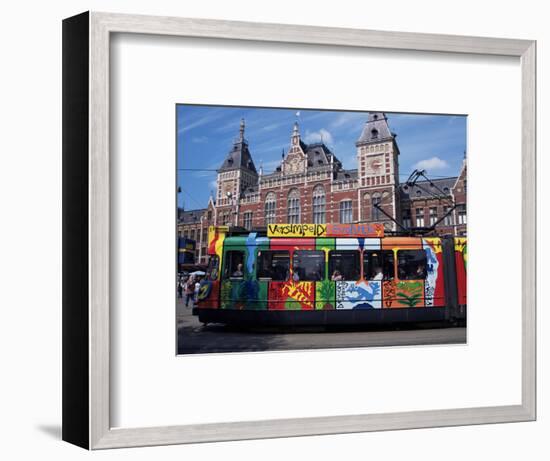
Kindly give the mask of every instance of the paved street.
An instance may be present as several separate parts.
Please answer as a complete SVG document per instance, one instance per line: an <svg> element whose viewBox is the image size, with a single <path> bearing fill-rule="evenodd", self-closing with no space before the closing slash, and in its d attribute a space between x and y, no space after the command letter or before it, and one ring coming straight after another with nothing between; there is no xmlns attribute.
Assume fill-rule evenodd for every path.
<svg viewBox="0 0 550 461"><path fill-rule="evenodd" d="M177 301L178 341L178 354L233 352L308 349L403 345L436 344L449 344L466 343L466 328L433 328L433 326L417 325L414 330L407 327L385 331L380 327L357 330L319 327L306 327L298 329L283 329L266 328L244 329L213 324L204 327L192 313L191 305L186 309L182 300Z"/></svg>

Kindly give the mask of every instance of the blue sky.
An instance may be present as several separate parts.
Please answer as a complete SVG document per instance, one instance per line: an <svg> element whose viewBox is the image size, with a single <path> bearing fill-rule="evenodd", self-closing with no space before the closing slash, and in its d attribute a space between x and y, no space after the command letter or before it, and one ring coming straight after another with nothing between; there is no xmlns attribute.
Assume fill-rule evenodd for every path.
<svg viewBox="0 0 550 461"><path fill-rule="evenodd" d="M178 184L182 191L178 196L178 205L188 210L206 207L210 194L215 191L216 172L233 145L233 140L238 136L240 119L244 117L246 126L245 133L257 169L263 163L264 173L270 173L280 164L282 150L288 151L293 124L298 121L302 138L306 142L319 142L322 138L347 169L357 168L355 143L368 117L368 112L323 111L319 110L183 105L177 105L177 134ZM397 140L400 150L400 173L402 182L416 168L426 169L428 177L433 178L458 175L466 148L466 116L444 115L427 115L386 113L390 129L397 134ZM204 171L182 171L178 169L191 169Z"/></svg>

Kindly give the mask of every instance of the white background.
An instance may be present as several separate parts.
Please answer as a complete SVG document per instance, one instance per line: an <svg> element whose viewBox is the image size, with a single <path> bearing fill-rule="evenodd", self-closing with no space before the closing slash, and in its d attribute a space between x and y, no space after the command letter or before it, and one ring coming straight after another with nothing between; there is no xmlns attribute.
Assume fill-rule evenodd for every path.
<svg viewBox="0 0 550 461"><path fill-rule="evenodd" d="M354 414L519 404L521 400L521 252L520 70L519 59L337 48L151 37L122 35L112 41L114 69L111 90L113 105L112 195L113 199L113 288L112 369L117 371L112 383L112 423L116 428ZM173 234L175 227L174 102L357 109L380 108L389 111L468 114L468 158L469 226L468 345L320 351L252 353L174 357L174 245ZM487 214L487 197L501 186L501 178L508 178L507 201L494 201ZM495 216L510 215L505 232L495 235L492 225ZM486 175L493 167L492 151L500 153L499 174ZM206 413L202 396L215 396L216 404ZM282 69L317 69L322 62L323 72L278 72ZM254 63L243 73L233 71L240 63ZM487 261L506 271L487 271ZM301 130L316 130L321 127L303 125ZM437 133L425 132L426 140ZM495 329L495 307L499 326Z"/></svg>
<svg viewBox="0 0 550 461"><path fill-rule="evenodd" d="M9 459L37 458L76 459L90 454L60 442L61 322L61 28L60 19L87 9L110 11L370 28L374 29L528 38L538 39L539 133L540 178L544 178L547 162L543 157L546 145L544 108L549 103L544 80L549 63L545 48L549 35L543 9L539 2L487 3L463 1L448 7L440 2L347 2L343 0L325 6L317 2L225 2L203 1L187 5L159 0L155 2L73 1L55 5L24 1L3 10L1 95L2 133L0 139L2 156L1 181L3 227L0 241L1 255L2 358L1 427L4 440L0 452ZM319 459L363 459L370 457L389 459L462 459L488 457L499 459L517 459L527 451L527 459L547 459L548 407L544 390L549 366L543 364L544 352L550 345L544 331L548 326L541 287L539 291L539 383L539 420L535 423L512 424L245 442L235 442L192 446L118 450L92 455L104 458L147 459L153 456L162 459L250 459L306 456ZM539 187L539 225L541 229L547 218L541 211L549 187L547 181ZM548 247L541 238L539 246L540 286L544 285L544 272L541 263ZM492 151L486 154L494 156L494 167L488 174L499 172L500 152ZM496 193L505 200L507 188L504 183Z"/></svg>

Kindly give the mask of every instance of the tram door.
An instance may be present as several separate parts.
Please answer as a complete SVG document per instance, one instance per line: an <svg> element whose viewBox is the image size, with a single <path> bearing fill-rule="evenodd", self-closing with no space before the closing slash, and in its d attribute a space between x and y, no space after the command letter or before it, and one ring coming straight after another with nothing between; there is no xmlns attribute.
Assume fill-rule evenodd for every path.
<svg viewBox="0 0 550 461"><path fill-rule="evenodd" d="M222 270L222 278L220 292L220 307L226 309L267 310L267 298L268 282L258 279L256 272L258 261L258 255L268 247L267 239L258 238L230 237L224 246Z"/></svg>
<svg viewBox="0 0 550 461"><path fill-rule="evenodd" d="M220 307L224 309L244 309L244 300L241 294L245 280L245 251L240 249L231 248L229 249L224 249L223 259L221 287L220 292Z"/></svg>

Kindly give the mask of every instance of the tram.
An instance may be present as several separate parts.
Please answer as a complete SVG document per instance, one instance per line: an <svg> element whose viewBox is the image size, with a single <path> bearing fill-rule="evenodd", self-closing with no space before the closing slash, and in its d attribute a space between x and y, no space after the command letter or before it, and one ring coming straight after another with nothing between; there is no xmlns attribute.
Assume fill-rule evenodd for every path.
<svg viewBox="0 0 550 461"><path fill-rule="evenodd" d="M465 320L467 300L466 285L467 255L467 239L463 237L426 237L385 235L383 224L271 224L263 231L232 230L225 226L210 226L208 252L210 258L206 276L201 283L197 306L192 310L200 322L248 325L346 325L436 321L455 322Z"/></svg>

